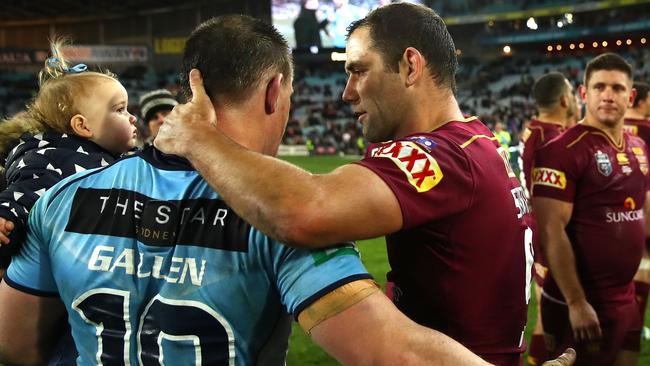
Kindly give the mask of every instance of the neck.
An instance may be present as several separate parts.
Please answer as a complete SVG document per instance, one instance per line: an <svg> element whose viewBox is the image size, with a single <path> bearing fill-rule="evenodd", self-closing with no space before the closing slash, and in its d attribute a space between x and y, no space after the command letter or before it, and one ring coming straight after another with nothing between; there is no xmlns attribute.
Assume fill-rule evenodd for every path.
<svg viewBox="0 0 650 366"><path fill-rule="evenodd" d="M257 114L249 108L237 106L219 106L215 105L217 120L217 129L238 144L250 150L257 152L262 152L263 148L262 143L264 138L253 131L259 131L254 121L262 121L264 117Z"/></svg>
<svg viewBox="0 0 650 366"><path fill-rule="evenodd" d="M638 119L646 119L645 115L637 110L633 108L628 108L625 114L625 118Z"/></svg>
<svg viewBox="0 0 650 366"><path fill-rule="evenodd" d="M537 117L538 120L543 122L555 124L563 126L566 126L567 124L566 112L561 110L560 111L544 112L540 111Z"/></svg>
<svg viewBox="0 0 650 366"><path fill-rule="evenodd" d="M623 119L612 125L606 124L601 122L592 116L588 112L584 119L581 123L584 125L590 126L601 130L607 134L617 145L621 144L623 139Z"/></svg>
<svg viewBox="0 0 650 366"><path fill-rule="evenodd" d="M461 111L455 98L451 92L447 93L438 92L433 95L430 93L415 101L412 117L409 123L404 124L404 128L398 134L397 139L407 135L419 132L430 132L452 121L459 121L465 119ZM432 104L432 100L438 101Z"/></svg>

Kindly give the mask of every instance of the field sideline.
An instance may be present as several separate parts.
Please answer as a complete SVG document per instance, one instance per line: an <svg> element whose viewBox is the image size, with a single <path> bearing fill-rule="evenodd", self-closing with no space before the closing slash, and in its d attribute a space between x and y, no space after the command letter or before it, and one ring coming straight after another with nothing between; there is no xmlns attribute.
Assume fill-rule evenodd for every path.
<svg viewBox="0 0 650 366"><path fill-rule="evenodd" d="M298 325L294 323L293 331L289 343L287 366L324 366L336 365L340 364L330 357L311 341ZM384 286L386 281L385 274L389 268L387 261L385 243L383 237L369 240L361 241L357 243L364 264L377 282ZM326 173L343 164L348 163L355 160L350 158L331 156L323 156L321 157L282 157L282 159L298 165L314 173ZM639 366L650 366L650 341L642 341L642 350L640 359L638 363ZM527 341L536 318L536 309L533 295L531 305L528 312L528 323L526 335ZM646 326L649 326L650 312L646 311ZM523 365L527 365L526 360Z"/></svg>

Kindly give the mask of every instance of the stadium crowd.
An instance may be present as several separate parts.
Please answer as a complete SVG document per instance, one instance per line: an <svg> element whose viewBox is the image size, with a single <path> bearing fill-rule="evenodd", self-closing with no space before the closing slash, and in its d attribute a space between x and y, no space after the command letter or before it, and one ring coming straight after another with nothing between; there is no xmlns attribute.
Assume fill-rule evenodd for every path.
<svg viewBox="0 0 650 366"><path fill-rule="evenodd" d="M496 122L501 122L512 137L511 146L517 146L525 125L536 113L535 104L531 92L535 79L552 70L562 72L576 88L581 82L582 72L590 56L552 56L535 59L506 57L487 63L481 63L472 59L462 59L458 75L459 84L457 92L461 110L467 115L477 116L493 130ZM346 77L341 64L332 64L315 67L297 65L294 86L293 102L283 144L292 145L306 145L313 154L341 154L362 155L367 144L361 133L361 127L355 120L350 106L341 99ZM155 89L163 88L169 90L181 102L183 98L179 93L178 73L169 71L157 73L145 66L136 66L119 75L119 79L125 86L130 96L129 110L139 118L138 128L145 140L150 136L141 117L140 106L137 102L142 94ZM33 73L0 72L0 93L7 102L0 106L0 116L9 116L21 110L38 89ZM622 55L633 64L636 79L650 80L650 51L646 49L634 49Z"/></svg>

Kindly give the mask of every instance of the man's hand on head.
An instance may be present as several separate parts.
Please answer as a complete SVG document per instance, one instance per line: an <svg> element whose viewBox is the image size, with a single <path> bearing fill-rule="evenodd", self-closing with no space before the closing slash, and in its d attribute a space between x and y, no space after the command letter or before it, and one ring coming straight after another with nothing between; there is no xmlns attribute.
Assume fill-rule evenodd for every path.
<svg viewBox="0 0 650 366"><path fill-rule="evenodd" d="M215 129L217 121L215 111L211 101L204 88L203 81L200 71L196 69L191 69L189 76L189 80L192 97L190 101L185 104L180 104L174 107L171 113L165 117L165 121L161 126L154 142L155 147L165 153L177 155L186 157L190 150L193 143L204 136L209 132Z"/></svg>

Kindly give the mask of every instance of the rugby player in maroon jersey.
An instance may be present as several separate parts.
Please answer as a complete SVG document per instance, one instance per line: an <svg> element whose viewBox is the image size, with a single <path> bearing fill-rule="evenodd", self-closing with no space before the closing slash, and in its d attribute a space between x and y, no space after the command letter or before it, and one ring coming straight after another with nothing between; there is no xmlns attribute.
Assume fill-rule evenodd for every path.
<svg viewBox="0 0 650 366"><path fill-rule="evenodd" d="M641 139L623 132L623 116L634 95L631 66L619 56L610 53L597 56L586 65L584 84L580 88L580 94L586 105L586 115L584 120L539 150L533 172L533 201L540 239L550 270L544 284L542 303L542 319L551 351L556 352L566 345L577 347L579 356L576 365L635 365L638 357L634 344L639 342L640 327L632 279L638 267L646 234L646 225L644 209L648 188L648 165L646 145Z"/></svg>
<svg viewBox="0 0 650 366"><path fill-rule="evenodd" d="M532 119L522 136L523 148L522 156L524 181L529 193L531 188L531 177L535 156L539 148L549 141L558 136L565 130L578 112L576 98L573 87L563 74L556 72L550 72L537 79L533 87L533 95L538 113L536 117ZM548 358L544 338L540 307L541 290L547 269L542 257L536 233L533 238L533 243L535 251L534 278L536 283L535 292L537 307L537 318L529 346L528 365L538 365Z"/></svg>
<svg viewBox="0 0 650 366"><path fill-rule="evenodd" d="M636 95L632 104L627 110L625 114L624 125L624 130L643 139L647 146L650 142L650 95L649 90L650 86L646 83L640 82L634 82L633 86L636 91ZM639 305L640 321L641 327L643 327L645 316L645 312L649 291L650 293L650 257L648 253L648 248L650 241L646 237L646 245L640 265L634 279L636 299Z"/></svg>

